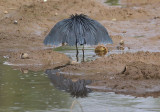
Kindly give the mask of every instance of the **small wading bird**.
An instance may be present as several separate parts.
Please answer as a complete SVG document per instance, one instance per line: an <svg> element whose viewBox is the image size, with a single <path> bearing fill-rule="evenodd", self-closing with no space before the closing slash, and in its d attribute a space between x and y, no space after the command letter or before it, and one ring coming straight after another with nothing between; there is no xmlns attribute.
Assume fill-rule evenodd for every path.
<svg viewBox="0 0 160 112"><path fill-rule="evenodd" d="M86 44L90 45L105 44L112 44L113 42L111 38L109 36L107 31L104 26L103 26L98 22L95 20L94 20L83 14L74 14L76 15L71 15L70 18L66 19L63 20L59 22L53 27L49 33L45 38L44 43L46 45L57 45L67 43L67 45L73 46L75 44L77 53L76 51L77 62L78 60L78 45L83 45L82 51L83 53L83 62L84 60L84 45Z"/></svg>

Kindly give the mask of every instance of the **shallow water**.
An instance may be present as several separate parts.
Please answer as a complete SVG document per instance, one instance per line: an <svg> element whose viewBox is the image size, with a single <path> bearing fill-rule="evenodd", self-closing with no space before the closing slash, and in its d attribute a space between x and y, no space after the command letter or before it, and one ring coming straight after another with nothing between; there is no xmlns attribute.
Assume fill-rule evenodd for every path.
<svg viewBox="0 0 160 112"><path fill-rule="evenodd" d="M74 61L76 61L76 50L75 46L61 46L54 49L54 51L55 51L66 54L66 55ZM93 46L89 46L85 45L84 48L84 56L85 54L84 58L85 62L94 60L100 57L102 57L102 56L98 56L95 52L94 49L95 51L95 47ZM104 55L103 56L109 56L107 55L114 54L119 54L127 52L137 52L137 50L132 50L126 49L124 50L114 50L110 51ZM79 56L79 62L81 62L83 58L82 48L80 45L78 48L79 53L78 58Z"/></svg>
<svg viewBox="0 0 160 112"><path fill-rule="evenodd" d="M25 73L20 72L20 70L13 69L9 66L3 64L2 59L0 62L0 112L70 112L71 110L71 106L73 102L77 102L79 103L75 103L72 107L72 112L118 112L116 111L123 112L156 112L160 111L160 98L154 98L150 97L146 98L136 98L132 96L127 95L118 95L111 92L106 93L104 92L93 92L88 94L88 97L82 98L74 98L68 93L64 91L56 89L52 84L49 79L47 75L42 71L36 72L29 71Z"/></svg>
<svg viewBox="0 0 160 112"><path fill-rule="evenodd" d="M112 6L119 5L120 5L119 0L106 0L106 2L104 2Z"/></svg>
<svg viewBox="0 0 160 112"><path fill-rule="evenodd" d="M55 48L54 51L59 51L57 52L63 53L67 55L69 57L74 61L76 61L76 47L74 46L60 46L62 47ZM94 51L94 47L89 46L85 46L84 48L84 52L85 58L84 56L85 61L89 61L94 60L98 57L95 53ZM81 62L83 58L81 57L83 57L82 48L80 45L78 48L79 53L78 58L79 56L79 62Z"/></svg>
<svg viewBox="0 0 160 112"><path fill-rule="evenodd" d="M112 54L120 54L128 52L133 53L140 51L142 51L147 52L145 51L154 52L160 52L159 48L155 47L158 49L151 48L153 49L147 49L143 48L139 49L128 49L127 47L123 50L112 50L110 51L106 54L103 56L108 56ZM73 61L77 61L76 58L76 49L73 45L72 47L68 46L60 46L62 47L55 48L54 51L55 51L66 54L66 55L72 59ZM84 56L85 54L84 58L85 62L94 60L102 56L98 56L95 52L94 50L95 50L94 46L85 46L84 49ZM82 47L77 48L79 49L79 53L78 58L79 56L79 62L81 62L83 58Z"/></svg>

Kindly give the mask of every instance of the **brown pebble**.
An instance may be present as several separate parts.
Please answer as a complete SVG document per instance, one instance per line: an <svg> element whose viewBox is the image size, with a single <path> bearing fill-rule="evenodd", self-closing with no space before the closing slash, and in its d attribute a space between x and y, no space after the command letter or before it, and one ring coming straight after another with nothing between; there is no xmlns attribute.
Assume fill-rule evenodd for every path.
<svg viewBox="0 0 160 112"><path fill-rule="evenodd" d="M4 14L8 14L8 11L4 11Z"/></svg>
<svg viewBox="0 0 160 112"><path fill-rule="evenodd" d="M29 57L28 53L22 53L20 56L21 59L28 59Z"/></svg>

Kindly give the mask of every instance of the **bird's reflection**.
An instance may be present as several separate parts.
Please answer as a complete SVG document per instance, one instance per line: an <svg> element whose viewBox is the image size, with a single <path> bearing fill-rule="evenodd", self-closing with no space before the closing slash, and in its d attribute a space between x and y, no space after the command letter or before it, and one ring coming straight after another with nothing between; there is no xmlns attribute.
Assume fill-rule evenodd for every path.
<svg viewBox="0 0 160 112"><path fill-rule="evenodd" d="M68 92L74 97L86 97L88 94L89 93L91 92L91 89L87 88L86 85L91 84L91 80L78 80L75 82L74 82L70 79L69 78L65 78L64 75L60 74L58 69L52 69L54 70L48 69L50 70L46 70L46 72L45 72L48 76L51 81L55 87L61 90L64 90Z"/></svg>
<svg viewBox="0 0 160 112"><path fill-rule="evenodd" d="M100 56L101 57L106 55L108 53L106 51L96 52L95 50L96 55Z"/></svg>

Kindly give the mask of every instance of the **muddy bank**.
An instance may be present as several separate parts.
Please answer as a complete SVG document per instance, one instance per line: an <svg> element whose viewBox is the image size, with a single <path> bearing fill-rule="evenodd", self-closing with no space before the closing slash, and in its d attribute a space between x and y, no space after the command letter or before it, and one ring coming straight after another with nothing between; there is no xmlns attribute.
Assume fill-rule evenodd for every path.
<svg viewBox="0 0 160 112"><path fill-rule="evenodd" d="M54 25L57 22L65 18L67 18L72 14L79 13L83 13L99 21L107 28L110 35L113 36L121 36L125 41L127 45L137 49L142 46L146 47L150 44L154 44L159 45L159 41L150 41L146 40L146 36L153 37L158 37L159 33L159 28L158 30L159 24L159 8L154 4L159 4L158 0L154 0L156 1L152 4L144 5L147 7L134 7L134 5L127 7L120 6L116 7L113 7L105 5L104 4L94 0L82 1L84 0L63 0L61 1L55 0L44 2L40 0L32 1L33 0L24 1L16 0L16 3L14 0L12 1L1 0L0 3L0 43L1 44L0 49L1 54L7 51L9 52L17 50L30 49L44 49L43 40L47 34ZM116 39L114 39L114 46L117 46ZM15 19L19 24L14 24ZM141 6L141 3L137 1L136 3L139 3ZM138 34L134 33L136 32L141 32ZM137 44L138 48L134 45ZM122 2L126 4L126 1ZM153 34L150 32L154 32ZM4 12L7 11L7 13Z"/></svg>
<svg viewBox="0 0 160 112"><path fill-rule="evenodd" d="M100 58L92 62L88 62L80 64L67 66L61 69L61 74L63 74L67 77L69 77L74 80L83 79L88 79L93 80L93 82L89 87L96 90L101 91L113 91L119 93L127 94L131 94L137 96L144 96L153 95L154 97L159 96L158 92L160 91L160 87L159 89L160 83L160 53L140 52L136 53L115 54L102 58ZM154 92L156 92L157 94L154 96Z"/></svg>
<svg viewBox="0 0 160 112"><path fill-rule="evenodd" d="M45 50L25 50L16 52L8 53L10 54L5 56L9 59L5 62L5 64L12 65L14 68L22 70L28 70L37 71L41 70L52 69L56 67L65 65L70 63L70 59L65 55L61 53L56 52L51 49L46 49L48 50L43 49ZM27 55L27 56L23 58L23 53L26 53Z"/></svg>
<svg viewBox="0 0 160 112"><path fill-rule="evenodd" d="M123 70L127 63L132 62L139 61L143 62L147 64L151 64L160 65L160 53L158 52L154 53L148 52L139 52L135 53L128 53L116 54L112 54L108 56L99 58L94 61L84 63L75 65L71 65L66 68L63 68L63 71L68 72L73 71L70 73L74 73L74 71L81 73L84 73L91 74L96 71L98 72L112 74L116 74L123 71Z"/></svg>

